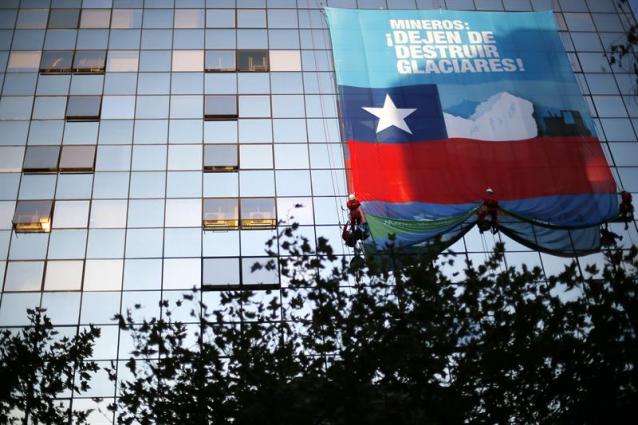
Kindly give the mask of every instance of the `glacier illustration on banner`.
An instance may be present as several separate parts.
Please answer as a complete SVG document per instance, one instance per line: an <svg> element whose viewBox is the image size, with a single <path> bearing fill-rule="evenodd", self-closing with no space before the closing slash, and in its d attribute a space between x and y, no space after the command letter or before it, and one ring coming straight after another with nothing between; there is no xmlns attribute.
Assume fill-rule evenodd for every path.
<svg viewBox="0 0 638 425"><path fill-rule="evenodd" d="M618 216L617 187L595 133L593 123L556 30L552 12L497 12L362 10L327 8L337 82L349 189L361 202L373 237L366 243L369 249L382 249L389 241L417 249L431 244L450 245L476 224L485 230L485 225L535 249L559 255L579 255L594 252L600 248L600 225Z"/></svg>

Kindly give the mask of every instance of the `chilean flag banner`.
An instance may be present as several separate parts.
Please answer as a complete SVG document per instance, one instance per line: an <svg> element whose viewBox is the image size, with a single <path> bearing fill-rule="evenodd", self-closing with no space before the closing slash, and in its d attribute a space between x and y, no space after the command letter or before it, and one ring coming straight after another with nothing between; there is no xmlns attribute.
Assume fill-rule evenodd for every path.
<svg viewBox="0 0 638 425"><path fill-rule="evenodd" d="M383 248L391 237L402 246L418 248L435 242L449 245L475 225L489 188L498 204L497 230L530 247L559 255L581 255L600 249L600 225L618 214L618 199L616 185L594 130L593 123L557 33L552 12L499 12L360 10L327 8L337 81L342 132L346 143L346 163L349 188L361 202L372 236L369 248Z"/></svg>

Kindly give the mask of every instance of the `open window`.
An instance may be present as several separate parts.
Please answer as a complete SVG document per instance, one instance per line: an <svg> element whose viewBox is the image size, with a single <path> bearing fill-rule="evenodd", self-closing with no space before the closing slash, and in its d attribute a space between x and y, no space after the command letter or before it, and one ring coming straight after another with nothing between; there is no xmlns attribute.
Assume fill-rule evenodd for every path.
<svg viewBox="0 0 638 425"><path fill-rule="evenodd" d="M229 50L208 50L205 54L205 72L236 72L236 56L235 51Z"/></svg>
<svg viewBox="0 0 638 425"><path fill-rule="evenodd" d="M53 200L30 200L28 201L17 201L13 221L13 228L18 233L37 233L50 232L51 228L51 222L53 210Z"/></svg>
<svg viewBox="0 0 638 425"><path fill-rule="evenodd" d="M67 145L62 147L59 164L59 170L64 173L82 173L93 172L95 167L96 147L95 145Z"/></svg>
<svg viewBox="0 0 638 425"><path fill-rule="evenodd" d="M271 229L276 227L276 217L275 198L243 198L240 203L241 221L241 229Z"/></svg>
<svg viewBox="0 0 638 425"><path fill-rule="evenodd" d="M237 70L241 72L268 72L269 70L268 50L237 50Z"/></svg>
<svg viewBox="0 0 638 425"><path fill-rule="evenodd" d="M73 62L73 71L77 73L90 74L101 74L105 72L106 56L106 50L79 50L75 52L75 56Z"/></svg>
<svg viewBox="0 0 638 425"><path fill-rule="evenodd" d="M65 117L67 121L96 121L100 118L102 98L101 96L68 96L67 107Z"/></svg>
<svg viewBox="0 0 638 425"><path fill-rule="evenodd" d="M23 171L27 173L32 172L32 173L55 172L57 171L58 162L60 149L59 146L27 146L23 164Z"/></svg>
<svg viewBox="0 0 638 425"><path fill-rule="evenodd" d="M73 51L59 50L49 50L42 53L39 71L43 74L50 74L69 73L72 71Z"/></svg>
<svg viewBox="0 0 638 425"><path fill-rule="evenodd" d="M230 172L237 171L239 167L238 154L238 150L237 145L204 145L204 162L203 167L205 172Z"/></svg>
<svg viewBox="0 0 638 425"><path fill-rule="evenodd" d="M237 96L231 95L205 95L205 120L230 120L238 118Z"/></svg>
<svg viewBox="0 0 638 425"><path fill-rule="evenodd" d="M204 229L215 230L227 230L238 229L239 225L239 203L237 198L206 198L203 202L203 225Z"/></svg>

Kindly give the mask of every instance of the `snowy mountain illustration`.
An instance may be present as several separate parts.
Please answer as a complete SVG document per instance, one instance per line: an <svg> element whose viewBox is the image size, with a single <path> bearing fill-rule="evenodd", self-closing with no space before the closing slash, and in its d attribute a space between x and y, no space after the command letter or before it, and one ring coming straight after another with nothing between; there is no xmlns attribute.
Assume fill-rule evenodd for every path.
<svg viewBox="0 0 638 425"><path fill-rule="evenodd" d="M468 119L445 112L443 114L449 138L468 138L477 140L500 141L505 141L531 139L538 136L538 127L533 115L534 109L532 102L504 91L497 93L478 105L472 115Z"/></svg>

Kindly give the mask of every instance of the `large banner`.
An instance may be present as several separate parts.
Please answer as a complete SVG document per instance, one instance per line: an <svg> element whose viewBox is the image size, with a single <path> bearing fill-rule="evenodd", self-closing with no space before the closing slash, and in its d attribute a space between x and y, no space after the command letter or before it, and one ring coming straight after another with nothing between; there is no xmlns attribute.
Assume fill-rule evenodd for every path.
<svg viewBox="0 0 638 425"><path fill-rule="evenodd" d="M400 244L417 247L435 241L451 243L475 224L489 187L498 206L498 229L533 248L566 255L588 253L599 248L599 225L618 213L617 188L595 133L593 123L559 38L552 12L522 13L433 11L359 10L327 8L327 13L333 49L343 133L347 143L348 185L362 203L376 247L383 247L392 233Z"/></svg>

